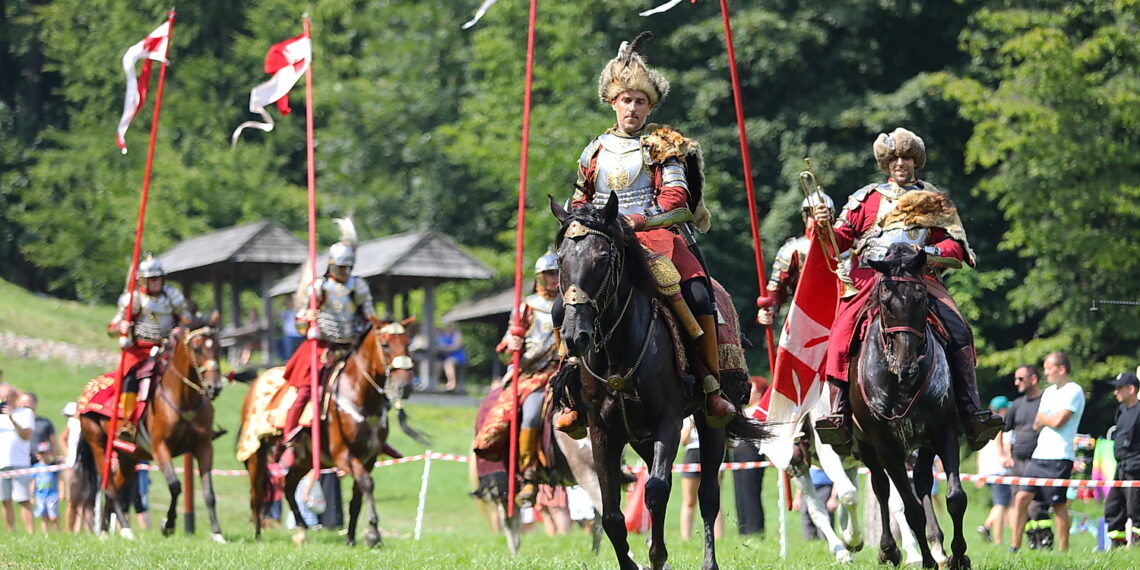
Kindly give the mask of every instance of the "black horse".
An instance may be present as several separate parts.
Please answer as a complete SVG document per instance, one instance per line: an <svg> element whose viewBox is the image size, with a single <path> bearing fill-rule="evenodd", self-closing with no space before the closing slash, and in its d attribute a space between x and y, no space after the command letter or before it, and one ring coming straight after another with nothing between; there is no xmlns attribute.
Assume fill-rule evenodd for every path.
<svg viewBox="0 0 1140 570"><path fill-rule="evenodd" d="M704 396L690 375L679 373L675 364L681 347L675 346L664 312L669 310L650 273L642 248L630 227L619 218L615 192L602 209L586 204L569 213L550 198L551 209L561 224L556 240L565 316L561 331L576 366L565 366L551 384L556 391L564 382L569 395L586 412L602 496L602 525L613 546L621 569L639 568L631 558L624 518L620 508L621 456L627 442L650 466L650 476L645 487L645 503L652 520L649 555L654 570L666 566L667 554L663 536L666 509L671 487L671 469L678 450L680 430L684 418L694 414L701 444L700 454L701 474L699 497L705 540L704 569L717 569L713 525L719 510L720 490L717 475L724 456L726 429L709 427L699 405ZM737 414L726 428L736 436L757 441L766 435L762 425Z"/></svg>
<svg viewBox="0 0 1140 570"><path fill-rule="evenodd" d="M855 439L862 458L871 472L871 484L879 502L883 524L880 545L880 561L899 565L900 553L889 528L888 501L891 481L902 495L906 520L916 537L921 536L925 518L927 541L919 540L924 567L936 567L930 544L940 549L943 536L933 512L931 500L933 457L940 456L947 478L946 504L955 526L949 568L970 568L961 526L968 501L959 477L958 416L945 352L927 323L928 292L924 282L925 253L905 244L893 244L882 261L869 262L879 273L867 306L869 324L860 342L857 361L850 364L851 408L856 427ZM917 448L917 458L913 468L913 484L908 479L906 469L908 455Z"/></svg>

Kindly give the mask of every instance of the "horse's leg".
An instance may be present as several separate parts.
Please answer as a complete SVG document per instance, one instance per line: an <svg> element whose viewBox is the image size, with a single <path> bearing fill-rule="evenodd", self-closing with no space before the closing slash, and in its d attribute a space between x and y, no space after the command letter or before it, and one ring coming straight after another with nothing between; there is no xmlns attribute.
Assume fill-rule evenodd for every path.
<svg viewBox="0 0 1140 570"><path fill-rule="evenodd" d="M620 464L622 450L624 442L619 441L610 442L595 421L591 420L590 435L592 441L594 462L597 469L602 498L602 513L601 522L615 552L621 570L638 570L637 564L631 559L624 514L621 509Z"/></svg>
<svg viewBox="0 0 1140 570"><path fill-rule="evenodd" d="M883 466L883 460L878 456L874 447L867 443L860 441L858 443L861 455L870 472L871 485L879 506L880 512L881 527L879 561L882 563L889 562L897 567L901 561L901 557L894 538L890 528L890 520L887 505L891 491L890 480Z"/></svg>
<svg viewBox="0 0 1140 570"><path fill-rule="evenodd" d="M699 453L701 468L698 496L699 505L704 527L704 551L703 570L711 570L718 568L715 551L715 524L720 512L720 469L725 453L725 430L709 427L702 413L696 415L696 426L699 435L700 447ZM679 432L677 442L673 447L672 454L665 457L674 458L676 454L679 437ZM667 469L672 470L672 459L667 462ZM667 472L666 479L671 476ZM667 448L664 453L670 453Z"/></svg>
<svg viewBox="0 0 1140 570"><path fill-rule="evenodd" d="M890 480L902 498L904 507L904 514L908 525L916 536L922 536L926 523L924 510L915 494L914 485L908 476L905 466L905 456L901 453L891 454L885 450L882 455L876 458L881 468L885 470ZM884 522L884 532L891 537L891 542L894 546L894 539L889 530L890 521L889 514L889 496L885 494L880 497L880 513ZM937 566L926 540L918 540L922 556L923 566L927 568L932 568ZM899 554L896 547L895 553L896 559Z"/></svg>
<svg viewBox="0 0 1140 570"><path fill-rule="evenodd" d="M828 543L829 550L838 562L849 563L855 560L834 530L828 516L826 506L816 494L810 477L806 471L797 475L794 479L800 489L803 503L813 524L824 536Z"/></svg>
<svg viewBox="0 0 1140 570"><path fill-rule="evenodd" d="M250 486L250 504L253 521L255 525L255 540L260 540L261 536L267 488L269 484L266 462L266 445L264 442L245 462L246 468L249 474Z"/></svg>
<svg viewBox="0 0 1140 570"><path fill-rule="evenodd" d="M348 471L352 473L354 482L352 490L352 494L349 503L349 520L346 533L345 544L353 547L356 543L356 530L359 519L359 515L363 499L363 494L360 482L360 474L357 470L359 462L354 458L352 461L352 465Z"/></svg>
<svg viewBox="0 0 1140 570"><path fill-rule="evenodd" d="M218 543L225 544L225 539L221 531L216 508L216 498L212 482L213 450L212 441L207 434L201 438L196 454L198 464L199 476L202 486L203 499L206 506L211 528L211 539Z"/></svg>
<svg viewBox="0 0 1140 570"><path fill-rule="evenodd" d="M126 489L128 485L134 484L134 472L129 477L126 470L135 470L136 464L128 462L125 466L121 461L119 468L113 475L107 490L109 503L112 508L104 514L104 530L109 528L111 511L113 511L120 526L120 536L129 540L134 540L134 535L129 523L129 518L123 505L119 499L123 489Z"/></svg>
<svg viewBox="0 0 1140 570"><path fill-rule="evenodd" d="M157 434L153 442L153 457L164 477L170 493L170 504L165 518L162 523L161 533L165 536L170 536L174 533L176 521L178 501L182 491L182 485L174 469L171 451L162 434Z"/></svg>
<svg viewBox="0 0 1140 570"><path fill-rule="evenodd" d="M919 500L923 507L926 521L926 540L936 561L940 565L946 561L946 557L943 547L943 534L938 523L933 507L932 491L934 482L933 467L934 451L923 447L918 453L912 475L915 491Z"/></svg>
<svg viewBox="0 0 1140 570"><path fill-rule="evenodd" d="M967 545L963 532L963 518L967 508L968 498L961 484L960 475L960 463L958 443L956 435L951 431L945 438L940 455L946 475L946 499L947 509L953 522L954 534L951 545L951 555L948 565L953 570L963 570L971 568L971 563L966 553Z"/></svg>
<svg viewBox="0 0 1140 570"><path fill-rule="evenodd" d="M286 473L283 484L283 493L289 504L296 526L296 531L292 539L294 543L299 545L306 540L308 527L297 502L296 495L298 484L304 476L308 475L309 471L300 466L307 465L307 453L302 452L298 454L305 457L296 457L293 467Z"/></svg>
<svg viewBox="0 0 1140 570"><path fill-rule="evenodd" d="M567 461L568 466L578 485L584 489L588 495L595 512L595 523L600 523L600 512L602 503L601 492L596 471L594 467L590 439L575 440L562 431L555 430L554 435L555 440ZM592 544L592 551L596 556L599 552L602 535L602 528L600 524L593 524L591 528Z"/></svg>
<svg viewBox="0 0 1140 570"><path fill-rule="evenodd" d="M365 464L353 458L352 463L356 484L361 490L362 497L369 509L369 524L368 529L365 533L365 545L371 547L380 546L382 541L381 534L378 527L379 517L374 498L374 483L371 473L373 462Z"/></svg>
<svg viewBox="0 0 1140 570"><path fill-rule="evenodd" d="M674 424L662 420L649 441L632 445L649 466L649 476L645 485L645 506L649 512L651 521L649 544L650 567L654 570L664 568L668 557L668 553L664 538L665 516L671 488L673 462L676 456L679 445L679 432ZM711 534L711 526L705 530L707 535ZM705 507L702 500L702 515Z"/></svg>
<svg viewBox="0 0 1140 570"><path fill-rule="evenodd" d="M888 505L892 520L899 531L901 547L906 555L906 564L916 566L921 564L922 556L920 551L918 538L907 523L905 517L905 508L901 492L897 490L892 481L891 486L892 491Z"/></svg>

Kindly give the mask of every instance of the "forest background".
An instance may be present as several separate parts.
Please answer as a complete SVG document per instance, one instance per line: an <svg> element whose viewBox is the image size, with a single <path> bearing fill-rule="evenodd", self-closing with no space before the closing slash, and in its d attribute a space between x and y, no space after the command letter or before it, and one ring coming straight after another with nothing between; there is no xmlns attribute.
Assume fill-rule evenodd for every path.
<svg viewBox="0 0 1140 570"><path fill-rule="evenodd" d="M976 332L982 395L1013 394L1008 377L1020 363L1038 363L1049 350L1065 350L1074 358L1074 378L1114 405L1099 382L1140 363L1136 306L1101 304L1092 312L1093 300L1136 301L1140 269L1140 0L960 0L951 2L772 0L729 3L767 264L783 240L800 232L798 174L809 155L822 185L840 206L854 189L881 178L869 148L876 134L904 125L926 139L928 162L920 177L949 192L961 211L979 265L950 275L949 287ZM292 92L294 112L271 133L248 132L234 149L228 135L247 118L249 89L267 78L260 67L270 45L301 33L301 13L307 9L313 21L317 184L321 244L336 239L331 218L352 213L363 239L428 228L448 234L499 273L491 282L447 286L441 308L512 284L528 2L500 0L472 30L459 29L481 3L477 0L315 0L310 2L201 0L177 7L143 249L158 252L201 232L269 218L304 236L306 225L304 95L300 86ZM0 0L0 277L36 292L94 303L110 302L120 291L133 240L154 92L126 136L132 152L121 156L113 141L123 99L122 53L162 21L170 4L146 0ZM646 57L672 80L673 90L651 119L673 125L703 144L714 225L701 242L713 274L733 292L749 337L758 345L749 355L753 374L766 374L763 332L753 321L757 284L721 16L717 1L684 2L663 15L638 17L659 1L539 2L526 229L526 266L550 244L555 226L544 197L569 197L579 151L613 121L613 112L597 100L596 76L620 43L647 29L655 33ZM488 345L501 331L473 330L468 345Z"/></svg>

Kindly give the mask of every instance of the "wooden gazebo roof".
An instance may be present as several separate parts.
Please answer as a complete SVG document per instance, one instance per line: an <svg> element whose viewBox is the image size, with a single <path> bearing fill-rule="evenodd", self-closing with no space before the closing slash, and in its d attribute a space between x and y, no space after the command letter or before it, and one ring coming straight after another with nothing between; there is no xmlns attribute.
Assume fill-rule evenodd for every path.
<svg viewBox="0 0 1140 570"><path fill-rule="evenodd" d="M490 268L465 252L450 238L432 231L421 231L393 235L361 243L357 249L353 274L367 280L375 298L379 298L459 279L489 279L495 274ZM299 278L298 272L294 271L271 288L270 296L288 295L296 290ZM317 274L324 274L325 258L323 251L318 261Z"/></svg>
<svg viewBox="0 0 1140 570"><path fill-rule="evenodd" d="M481 322L493 324L501 327L506 325L510 317L511 307L514 302L514 289L510 288L488 296L464 302L455 306L440 318L443 324L461 322Z"/></svg>
<svg viewBox="0 0 1140 570"><path fill-rule="evenodd" d="M302 265L307 256L307 249L303 242L278 223L270 220L263 220L258 222L224 229L187 239L159 256L169 279L182 282L212 282L219 266L225 266L227 280L243 280L259 277L265 269L275 270Z"/></svg>

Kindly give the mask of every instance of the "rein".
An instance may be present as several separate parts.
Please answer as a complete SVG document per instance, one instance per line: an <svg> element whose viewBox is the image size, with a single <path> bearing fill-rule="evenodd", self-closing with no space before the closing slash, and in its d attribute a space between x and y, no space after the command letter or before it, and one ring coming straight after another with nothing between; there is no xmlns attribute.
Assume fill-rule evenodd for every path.
<svg viewBox="0 0 1140 570"><path fill-rule="evenodd" d="M900 333L910 333L917 337L920 343L916 360L921 365L924 360L929 363L924 377L906 407L900 414L890 415L880 412L872 406L867 406L875 415L885 420L890 421L907 418L920 397L926 390L934 375L935 367L933 358L926 358L933 355L932 345L928 342L929 327L925 327L921 330L908 325L883 326L883 318L886 312L881 301L877 300L874 312L880 327L879 336L881 348L886 356L889 371L891 366L896 368L895 374L899 376L898 367L898 356L894 354L893 348L888 335ZM926 284L921 277L900 276L890 276L883 274L880 279L880 284L894 282ZM864 401L870 402L867 396L865 384L862 380L865 376L865 371L860 368L859 373L861 377L859 385Z"/></svg>
<svg viewBox="0 0 1140 570"><path fill-rule="evenodd" d="M206 326L191 331L178 343L179 349L185 351L189 359L191 372L193 372L198 381L193 380L172 364L167 369L179 378L183 384L201 397L195 410L185 410L178 404L173 401L166 390L161 390L162 397L170 406L176 410L188 421L192 421L193 417L186 414L191 414L197 409L201 409L208 400L206 396L206 389L201 382L207 372L220 369L217 360L211 358L201 365L197 364L193 350L188 346L191 340L200 336L212 336L215 332L214 327ZM155 388L157 393L162 387L161 381Z"/></svg>

